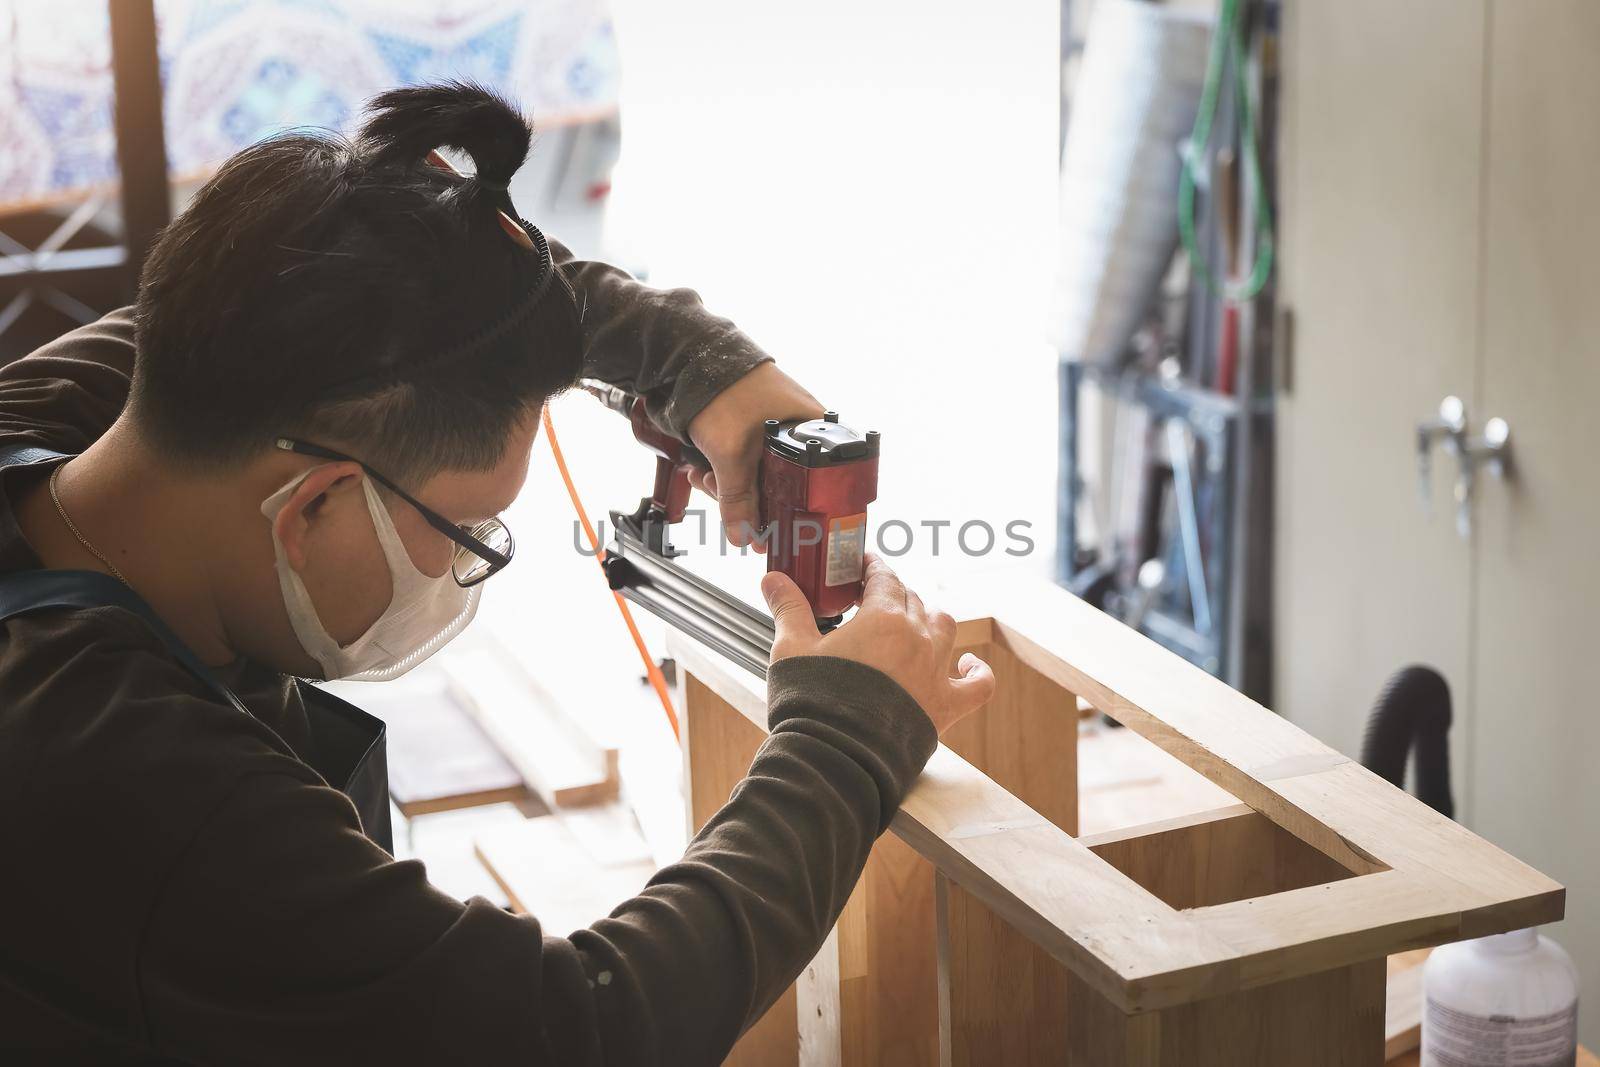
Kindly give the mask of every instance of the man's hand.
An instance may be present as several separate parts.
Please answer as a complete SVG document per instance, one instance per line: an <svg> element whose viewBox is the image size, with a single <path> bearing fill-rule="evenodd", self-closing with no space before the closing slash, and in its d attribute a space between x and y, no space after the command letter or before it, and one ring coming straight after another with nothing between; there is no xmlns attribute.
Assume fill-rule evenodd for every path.
<svg viewBox="0 0 1600 1067"><path fill-rule="evenodd" d="M759 553L765 550L765 543L756 540L759 520L758 478L764 438L763 424L766 419L801 420L821 417L824 409L814 397L775 365L768 362L757 367L716 396L689 424L689 438L711 463L712 471L691 473L691 484L719 500L725 534L734 546L753 545Z"/></svg>
<svg viewBox="0 0 1600 1067"><path fill-rule="evenodd" d="M772 661L803 655L829 655L854 660L882 671L908 692L928 716L941 736L954 724L986 703L994 693L996 682L989 666L971 653L963 654L952 677L949 666L957 627L951 615L928 611L917 594L907 589L879 556L867 555L864 596L860 608L850 620L826 636L819 634L810 606L798 586L782 572L768 572L760 586L774 617L776 633Z"/></svg>

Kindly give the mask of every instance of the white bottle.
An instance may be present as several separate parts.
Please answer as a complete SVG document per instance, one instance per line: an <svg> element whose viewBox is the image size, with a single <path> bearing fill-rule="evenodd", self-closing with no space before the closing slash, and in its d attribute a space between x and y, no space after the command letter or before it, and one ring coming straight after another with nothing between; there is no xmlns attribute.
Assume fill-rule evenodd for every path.
<svg viewBox="0 0 1600 1067"><path fill-rule="evenodd" d="M1421 1031L1421 1065L1429 1067L1571 1067L1576 1058L1578 977L1570 957L1558 944L1530 929L1442 946L1433 952L1423 967L1424 1004Z"/></svg>

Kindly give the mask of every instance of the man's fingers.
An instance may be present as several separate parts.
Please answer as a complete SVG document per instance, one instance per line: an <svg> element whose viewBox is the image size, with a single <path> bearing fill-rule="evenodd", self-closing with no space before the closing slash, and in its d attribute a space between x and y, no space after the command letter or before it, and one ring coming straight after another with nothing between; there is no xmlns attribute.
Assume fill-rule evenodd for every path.
<svg viewBox="0 0 1600 1067"><path fill-rule="evenodd" d="M992 698L996 688L996 680L989 665L971 653L965 653L957 663L958 675L950 680L950 710L952 717L957 719L976 710Z"/></svg>
<svg viewBox="0 0 1600 1067"><path fill-rule="evenodd" d="M714 469L694 468L687 475L692 486L719 501L724 534L729 543L737 547L750 547L758 554L764 554L767 548L766 541L759 537L759 502L754 487L743 481L745 487L737 490L720 490L718 477Z"/></svg>
<svg viewBox="0 0 1600 1067"><path fill-rule="evenodd" d="M737 547L753 546L758 553L765 551L765 544L755 537L759 529L758 499L753 482L747 479L736 479L729 477L719 479L713 474L716 484L721 487L717 495L719 501L725 534L729 542Z"/></svg>
<svg viewBox="0 0 1600 1067"><path fill-rule="evenodd" d="M872 610L903 611L907 609L907 596L905 587L893 570L876 554L868 553L865 558L864 587L862 601L862 611Z"/></svg>
<svg viewBox="0 0 1600 1067"><path fill-rule="evenodd" d="M761 581L761 590L774 619L775 635L773 659L779 659L809 651L821 638L810 604L794 581L782 572L768 572Z"/></svg>

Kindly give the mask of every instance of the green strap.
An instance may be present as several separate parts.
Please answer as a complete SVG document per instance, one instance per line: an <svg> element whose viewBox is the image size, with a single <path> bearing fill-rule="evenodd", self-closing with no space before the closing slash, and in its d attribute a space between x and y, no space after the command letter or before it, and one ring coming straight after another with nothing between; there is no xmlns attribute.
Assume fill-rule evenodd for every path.
<svg viewBox="0 0 1600 1067"><path fill-rule="evenodd" d="M1212 294L1232 303L1247 301L1260 293L1271 273L1274 256L1273 230L1259 160L1255 126L1245 75L1245 42L1238 0L1223 0L1217 26L1213 36L1199 108L1189 141L1183 153L1179 193L1179 230L1194 270ZM1224 67L1232 50L1236 102L1250 183L1256 191L1255 204L1257 238L1254 261L1248 278L1239 286L1220 287L1198 246L1194 225L1195 171L1207 153Z"/></svg>

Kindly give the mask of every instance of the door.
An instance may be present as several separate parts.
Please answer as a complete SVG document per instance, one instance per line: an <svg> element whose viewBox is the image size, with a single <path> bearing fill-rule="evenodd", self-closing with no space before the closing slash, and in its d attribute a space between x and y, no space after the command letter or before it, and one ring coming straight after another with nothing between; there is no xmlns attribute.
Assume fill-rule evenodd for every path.
<svg viewBox="0 0 1600 1067"><path fill-rule="evenodd" d="M1292 312L1292 351L1278 402L1277 553L1274 707L1342 752L1356 755L1365 718L1386 676L1407 663L1424 662L1443 672L1455 694L1458 720L1469 716L1470 553L1453 529L1449 470L1441 457L1431 486L1431 518L1419 501L1413 442L1416 424L1452 393L1464 398L1474 418L1479 285L1484 3L1459 1L1291 0L1285 11L1281 155L1282 301Z"/></svg>
<svg viewBox="0 0 1600 1067"><path fill-rule="evenodd" d="M1482 416L1502 415L1511 427L1515 477L1481 484L1476 552L1475 726L1468 743L1474 829L1568 886L1567 920L1551 930L1578 962L1587 1005L1579 1017L1586 1044L1600 1048L1600 691L1594 664L1600 660L1600 471L1595 405L1600 403L1600 214L1595 199L1600 167L1600 5L1590 0L1494 0L1489 23L1483 336Z"/></svg>
<svg viewBox="0 0 1600 1067"><path fill-rule="evenodd" d="M1550 932L1571 951L1588 991L1600 990L1600 790L1593 768L1600 753L1600 706L1591 665L1600 654L1600 464L1592 453L1600 388L1600 219L1593 192L1600 177L1600 5L1586 0L1331 4L1301 0L1288 5L1284 62L1283 291L1295 332L1288 394L1280 398L1278 708L1346 753L1355 754L1366 709L1386 673L1412 660L1437 666L1452 684L1456 714L1452 751L1458 819L1568 886L1568 919ZM1449 393L1464 398L1471 430L1497 415L1511 425L1511 477L1477 477L1472 540L1458 538L1449 513L1455 460L1439 454L1432 490L1435 515L1427 519L1414 498L1414 427ZM1579 1016L1585 1043L1600 1044L1600 1012Z"/></svg>

